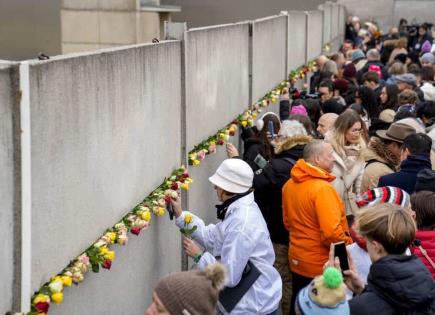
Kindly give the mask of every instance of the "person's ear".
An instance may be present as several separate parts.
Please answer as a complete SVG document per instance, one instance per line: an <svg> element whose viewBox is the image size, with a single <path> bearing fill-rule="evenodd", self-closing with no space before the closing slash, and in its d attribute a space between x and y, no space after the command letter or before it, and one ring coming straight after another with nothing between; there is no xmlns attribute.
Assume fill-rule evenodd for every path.
<svg viewBox="0 0 435 315"><path fill-rule="evenodd" d="M386 252L382 244L374 240L372 241L371 241L373 245L373 247L377 255L382 256L385 254L386 254Z"/></svg>

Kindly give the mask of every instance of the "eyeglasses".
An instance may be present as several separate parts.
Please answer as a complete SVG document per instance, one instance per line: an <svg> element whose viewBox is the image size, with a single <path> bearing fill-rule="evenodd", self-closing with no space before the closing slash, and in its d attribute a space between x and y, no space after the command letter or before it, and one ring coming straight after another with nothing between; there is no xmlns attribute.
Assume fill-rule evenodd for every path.
<svg viewBox="0 0 435 315"><path fill-rule="evenodd" d="M361 134L362 133L362 129L361 128L359 129L354 129L348 130L351 132L349 133L356 134Z"/></svg>

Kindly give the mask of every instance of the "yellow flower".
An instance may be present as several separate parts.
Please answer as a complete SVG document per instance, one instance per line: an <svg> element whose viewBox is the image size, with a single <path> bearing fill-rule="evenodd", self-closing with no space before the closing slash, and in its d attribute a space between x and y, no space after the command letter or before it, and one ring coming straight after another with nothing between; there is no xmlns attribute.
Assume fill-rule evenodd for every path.
<svg viewBox="0 0 435 315"><path fill-rule="evenodd" d="M196 153L192 153L189 155L189 159L191 160L195 160L197 158L197 154Z"/></svg>
<svg viewBox="0 0 435 315"><path fill-rule="evenodd" d="M117 236L116 233L112 232L107 232L105 236L109 239L110 239L110 243L112 243L112 245L115 241Z"/></svg>
<svg viewBox="0 0 435 315"><path fill-rule="evenodd" d="M51 297L52 301L56 304L60 304L62 302L63 298L63 293L61 292L57 292L51 295Z"/></svg>
<svg viewBox="0 0 435 315"><path fill-rule="evenodd" d="M188 224L192 222L193 218L194 217L190 214L186 214L184 217L184 220L185 224Z"/></svg>
<svg viewBox="0 0 435 315"><path fill-rule="evenodd" d="M100 247L99 251L101 255L104 255L108 253L109 251L107 247Z"/></svg>
<svg viewBox="0 0 435 315"><path fill-rule="evenodd" d="M189 184L185 182L183 183L182 183L180 187L182 188L180 189L187 190L189 189Z"/></svg>
<svg viewBox="0 0 435 315"><path fill-rule="evenodd" d="M199 164L202 163L198 160L196 159L192 161L192 165L195 166L201 165Z"/></svg>
<svg viewBox="0 0 435 315"><path fill-rule="evenodd" d="M53 292L61 292L63 288L63 283L59 276L59 278L49 283L49 285L48 285L52 293Z"/></svg>
<svg viewBox="0 0 435 315"><path fill-rule="evenodd" d="M144 211L143 213L142 211L141 218L144 220L148 222L151 220L151 215L150 211Z"/></svg>
<svg viewBox="0 0 435 315"><path fill-rule="evenodd" d="M48 296L43 294L39 294L34 298L33 303L36 304L42 302L49 302L49 300L50 300Z"/></svg>
<svg viewBox="0 0 435 315"><path fill-rule="evenodd" d="M240 123L243 128L245 128L247 125L247 121L246 120L242 120Z"/></svg>
<svg viewBox="0 0 435 315"><path fill-rule="evenodd" d="M69 276L63 275L65 276L62 276L60 277L62 282L64 286L69 286L67 287L71 286L72 282L72 278Z"/></svg>
<svg viewBox="0 0 435 315"><path fill-rule="evenodd" d="M156 215L159 216L163 216L165 213L165 208L161 207L158 207L158 211Z"/></svg>
<svg viewBox="0 0 435 315"><path fill-rule="evenodd" d="M190 178L186 178L185 181L186 183L190 184L194 182L194 180L193 179L189 177Z"/></svg>
<svg viewBox="0 0 435 315"><path fill-rule="evenodd" d="M114 260L115 256L115 252L113 251L109 251L104 255L105 259Z"/></svg>

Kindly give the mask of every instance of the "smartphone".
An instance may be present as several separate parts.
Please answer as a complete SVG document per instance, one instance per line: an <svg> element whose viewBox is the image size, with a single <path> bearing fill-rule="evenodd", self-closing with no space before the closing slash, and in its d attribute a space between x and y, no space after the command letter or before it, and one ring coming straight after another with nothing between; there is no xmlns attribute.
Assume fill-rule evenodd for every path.
<svg viewBox="0 0 435 315"><path fill-rule="evenodd" d="M268 130L270 134L270 135L272 138L273 140L275 137L274 126L273 121L269 121L268 124Z"/></svg>
<svg viewBox="0 0 435 315"><path fill-rule="evenodd" d="M337 242L339 243L334 243L334 257L338 257L340 262L340 266L342 271L349 270L349 266L347 253L346 246L344 242Z"/></svg>
<svg viewBox="0 0 435 315"><path fill-rule="evenodd" d="M255 157L254 162L259 168L263 169L268 163L261 154L259 154Z"/></svg>

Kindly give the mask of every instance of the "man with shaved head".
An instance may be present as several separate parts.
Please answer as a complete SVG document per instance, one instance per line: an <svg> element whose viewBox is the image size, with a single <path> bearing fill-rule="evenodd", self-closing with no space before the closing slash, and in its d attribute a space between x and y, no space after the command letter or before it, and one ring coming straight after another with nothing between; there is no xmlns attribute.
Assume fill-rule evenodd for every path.
<svg viewBox="0 0 435 315"><path fill-rule="evenodd" d="M358 71L357 76L358 82L363 85L363 75L368 72L374 72L378 74L378 76L379 80L380 80L384 79L387 75L387 71L381 61L381 57L380 53L377 49L373 48L373 49L368 50L366 54L367 61L363 68L362 69Z"/></svg>
<svg viewBox="0 0 435 315"><path fill-rule="evenodd" d="M343 241L347 244L352 243L347 224L344 206L337 192L331 184L335 177L330 174L335 162L332 145L321 140L314 140L304 147L303 158L297 161L291 172L291 179L284 185L282 193L283 219L284 225L289 232L289 263L292 274L292 314L294 314L295 299L299 291L310 283L315 276L322 273L324 262L328 260L329 249L331 244Z"/></svg>
<svg viewBox="0 0 435 315"><path fill-rule="evenodd" d="M338 116L336 113L326 113L321 116L318 122L318 125L317 130L319 137L324 138L326 133L332 128Z"/></svg>

